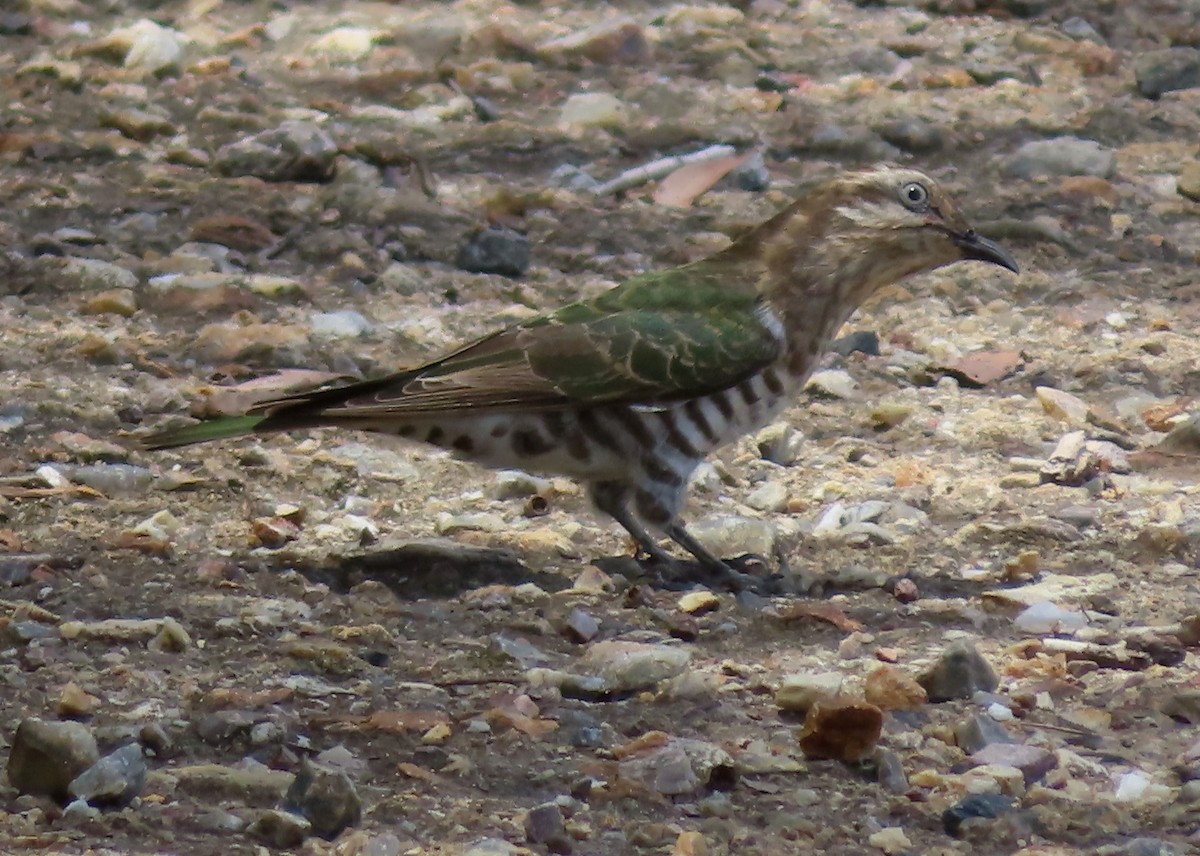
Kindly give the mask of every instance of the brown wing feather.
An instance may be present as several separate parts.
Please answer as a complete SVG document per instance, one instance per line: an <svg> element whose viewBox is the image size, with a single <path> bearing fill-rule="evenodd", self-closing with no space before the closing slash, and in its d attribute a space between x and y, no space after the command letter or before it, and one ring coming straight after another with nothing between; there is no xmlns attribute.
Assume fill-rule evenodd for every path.
<svg viewBox="0 0 1200 856"><path fill-rule="evenodd" d="M517 406L535 409L551 409L568 405L572 401L548 380L535 374L529 364L520 340L522 328L513 327L472 342L444 357L413 369L381 378L310 393L302 393L260 403L251 412L276 416L291 415L301 408L307 411L316 409L347 419L431 414L464 409L499 409Z"/></svg>
<svg viewBox="0 0 1200 856"><path fill-rule="evenodd" d="M453 412L520 409L545 410L622 402L651 406L732 386L778 357L782 344L774 330L767 328L753 296L719 291L722 281L716 277L697 280L695 273L683 269L659 275L652 283L633 280L592 302L573 305L475 341L446 356L406 372L308 396L297 396L265 404L259 411L280 418L319 417L330 421L373 421ZM661 276L687 275L685 282L662 282ZM668 286L673 303L652 290Z"/></svg>

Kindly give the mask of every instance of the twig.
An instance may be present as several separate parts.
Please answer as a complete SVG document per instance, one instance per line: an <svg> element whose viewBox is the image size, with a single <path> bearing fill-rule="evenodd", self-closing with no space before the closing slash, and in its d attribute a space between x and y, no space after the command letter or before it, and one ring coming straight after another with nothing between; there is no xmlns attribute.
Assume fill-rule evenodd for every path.
<svg viewBox="0 0 1200 856"><path fill-rule="evenodd" d="M617 193L663 177L685 165L707 161L735 155L737 151L730 145L715 145L690 154L662 158L634 168L594 188L593 193L598 197Z"/></svg>
<svg viewBox="0 0 1200 856"><path fill-rule="evenodd" d="M480 686L495 684L518 685L525 682L523 678L511 677L494 677L492 678L463 678L440 681L427 681L432 685L444 689L453 687Z"/></svg>

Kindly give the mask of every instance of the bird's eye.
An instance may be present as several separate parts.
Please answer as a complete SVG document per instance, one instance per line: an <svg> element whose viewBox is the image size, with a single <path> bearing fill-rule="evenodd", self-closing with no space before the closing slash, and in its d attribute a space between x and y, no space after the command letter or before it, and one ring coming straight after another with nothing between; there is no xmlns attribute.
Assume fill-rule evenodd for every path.
<svg viewBox="0 0 1200 856"><path fill-rule="evenodd" d="M923 210L928 205L929 195L927 188L922 184L918 182L909 182L902 187L901 192L901 200L904 205L912 210L918 211Z"/></svg>

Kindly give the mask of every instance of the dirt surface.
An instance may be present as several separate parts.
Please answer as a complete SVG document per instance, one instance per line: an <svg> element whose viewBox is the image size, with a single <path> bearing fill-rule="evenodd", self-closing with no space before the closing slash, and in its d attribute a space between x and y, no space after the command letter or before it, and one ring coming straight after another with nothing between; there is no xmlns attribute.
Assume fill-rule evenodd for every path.
<svg viewBox="0 0 1200 856"><path fill-rule="evenodd" d="M1200 383L1200 58L1200 16L1194 3L762 2L701 6L643 4L20 1L0 9L0 383L0 747L9 769L0 793L0 852L230 854L284 844L311 853L844 854L1184 854L1200 850L1200 683L1195 646L1200 636L1200 430L1188 415ZM130 451L146 427L227 411L288 384L398 369L500 325L602 290L625 276L706 254L822 177L883 159L917 165L943 181L975 223L1020 259L1022 275L964 264L902 285L859 312L846 332L877 332L880 352L837 355L781 424L724 450L697 477L688 517L712 543L782 555L795 596L777 599L666 590L647 584L617 528L595 517L573 483L493 473L393 440L315 432L156 453ZM81 721L102 754L138 739L147 777L109 800L53 800L20 758L17 726L30 718ZM763 155L683 209L655 204L652 183L601 197L589 188L649 161L719 144ZM335 797L286 791L314 757ZM503 256L480 266L461 253L486 229Z"/></svg>

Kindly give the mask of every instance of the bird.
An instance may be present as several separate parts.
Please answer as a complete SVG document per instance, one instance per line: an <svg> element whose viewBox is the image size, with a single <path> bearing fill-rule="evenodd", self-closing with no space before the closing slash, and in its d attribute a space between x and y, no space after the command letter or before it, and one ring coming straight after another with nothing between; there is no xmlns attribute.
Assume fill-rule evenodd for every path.
<svg viewBox="0 0 1200 856"><path fill-rule="evenodd" d="M739 590L752 584L737 562L713 555L688 529L681 515L691 474L712 451L773 421L801 390L839 329L870 295L902 279L962 261L977 261L1020 272L1010 253L972 228L940 185L923 172L890 164L830 178L711 255L684 265L635 275L598 295L498 330L418 366L379 377L282 397L261 403L246 413L159 431L141 441L144 449L162 449L240 436L330 426L393 435L441 448L488 467L571 477L581 482L594 505L631 535L641 561L663 569L682 566L655 538L664 535L693 557L703 571Z"/></svg>

